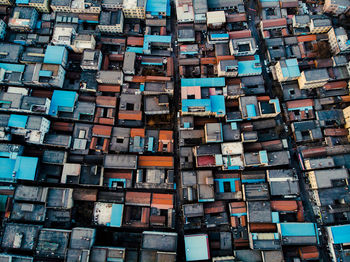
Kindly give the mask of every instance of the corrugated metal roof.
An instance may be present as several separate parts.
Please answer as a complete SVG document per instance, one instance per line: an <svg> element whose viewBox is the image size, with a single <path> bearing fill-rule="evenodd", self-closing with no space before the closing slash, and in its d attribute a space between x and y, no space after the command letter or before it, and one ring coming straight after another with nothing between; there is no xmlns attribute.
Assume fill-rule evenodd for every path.
<svg viewBox="0 0 350 262"><path fill-rule="evenodd" d="M112 204L112 210L110 224L111 227L121 227L122 224L123 214L124 205L122 204Z"/></svg>
<svg viewBox="0 0 350 262"><path fill-rule="evenodd" d="M306 236L315 236L317 235L317 231L316 224L312 223L280 223L281 233L282 237L292 236L296 237L301 236L299 237ZM350 231L350 226L349 229Z"/></svg>
<svg viewBox="0 0 350 262"><path fill-rule="evenodd" d="M141 169L142 167L145 168L149 167L158 168L162 167L165 168L172 168L174 164L173 161L173 157L171 156L140 156L139 158L138 165Z"/></svg>
<svg viewBox="0 0 350 262"><path fill-rule="evenodd" d="M350 225L341 225L339 226L334 226L330 227L332 233L333 239L333 243L336 244L350 243Z"/></svg>
<svg viewBox="0 0 350 262"><path fill-rule="evenodd" d="M44 61L44 63L55 64L61 65L65 58L66 57L68 56L68 53L65 47L63 46L48 46L45 52Z"/></svg>
<svg viewBox="0 0 350 262"><path fill-rule="evenodd" d="M11 114L9 119L8 124L9 127L20 128L25 128L28 120L28 116L23 115L19 115Z"/></svg>
<svg viewBox="0 0 350 262"><path fill-rule="evenodd" d="M36 171L38 163L38 158L34 157L29 157L19 156L15 159L4 158L0 158L0 163L1 169L0 176L0 180L4 180L6 181L16 179L29 180L34 181L36 173Z"/></svg>
<svg viewBox="0 0 350 262"><path fill-rule="evenodd" d="M191 86L210 87L221 87L225 86L225 78L223 77L220 77L216 78L182 78L181 81L181 86Z"/></svg>
<svg viewBox="0 0 350 262"><path fill-rule="evenodd" d="M205 234L199 234L195 235L184 235L185 245L186 261L190 261L205 260L210 259L209 245L208 236Z"/></svg>

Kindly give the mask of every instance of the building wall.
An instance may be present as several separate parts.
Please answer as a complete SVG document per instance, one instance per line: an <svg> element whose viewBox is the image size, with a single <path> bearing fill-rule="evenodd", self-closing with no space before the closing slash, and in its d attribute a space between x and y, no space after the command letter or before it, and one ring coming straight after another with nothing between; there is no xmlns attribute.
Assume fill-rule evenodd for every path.
<svg viewBox="0 0 350 262"><path fill-rule="evenodd" d="M136 8L129 9L123 8L123 10L125 18L130 18L145 19L145 8L143 7L134 7Z"/></svg>

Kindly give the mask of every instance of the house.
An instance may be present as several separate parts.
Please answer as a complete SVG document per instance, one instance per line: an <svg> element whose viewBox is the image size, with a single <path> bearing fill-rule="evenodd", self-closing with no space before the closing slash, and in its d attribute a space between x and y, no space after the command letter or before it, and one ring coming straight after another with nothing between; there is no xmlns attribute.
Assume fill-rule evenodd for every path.
<svg viewBox="0 0 350 262"><path fill-rule="evenodd" d="M96 45L96 41L94 35L90 34L77 34L72 41L71 47L75 53L81 53L86 49L90 49L94 50Z"/></svg>
<svg viewBox="0 0 350 262"><path fill-rule="evenodd" d="M142 243L141 245L142 249L141 253L141 257L146 261L154 257L161 261L162 260L172 262L176 262L177 240L177 233L165 232L147 231L142 232Z"/></svg>
<svg viewBox="0 0 350 262"><path fill-rule="evenodd" d="M184 236L186 255L186 261L209 260L210 258L209 242L207 234L197 234L195 235L186 235Z"/></svg>
<svg viewBox="0 0 350 262"><path fill-rule="evenodd" d="M50 208L57 209L71 209L73 206L73 189L71 188L50 188L48 189L46 207L50 209Z"/></svg>
<svg viewBox="0 0 350 262"><path fill-rule="evenodd" d="M236 77L238 74L238 64L237 60L220 60L218 64L217 65L218 76L221 77Z"/></svg>
<svg viewBox="0 0 350 262"><path fill-rule="evenodd" d="M114 11L110 11L106 12L107 11L102 11L100 17L100 22L98 26L98 30L99 29L101 33L110 34L114 34L123 33L124 21L124 15L122 11L123 10L118 10Z"/></svg>
<svg viewBox="0 0 350 262"><path fill-rule="evenodd" d="M255 58L254 60L238 61L238 76L241 77L246 76L261 75L262 73L261 65L259 56L255 55L254 58Z"/></svg>
<svg viewBox="0 0 350 262"><path fill-rule="evenodd" d="M323 138L323 135L318 122L314 120L307 120L309 121L295 122L290 125L294 134L294 138L296 142L302 142L318 140Z"/></svg>
<svg viewBox="0 0 350 262"><path fill-rule="evenodd" d="M170 56L171 44L171 36L163 35L146 35L144 36L143 49L143 53L146 54L153 54L158 52L164 54L164 56Z"/></svg>
<svg viewBox="0 0 350 262"><path fill-rule="evenodd" d="M59 117L60 114L69 113L73 113L75 108L75 105L78 99L78 95L76 92L70 91L54 90L52 97L49 113L49 115L56 117Z"/></svg>
<svg viewBox="0 0 350 262"><path fill-rule="evenodd" d="M50 8L54 11L59 12L65 12L69 13L71 10L71 6L72 0L52 0L50 4Z"/></svg>
<svg viewBox="0 0 350 262"><path fill-rule="evenodd" d="M74 26L70 24L56 24L53 31L52 38L51 42L55 45L61 45L69 47L71 46L73 38L77 35L76 30Z"/></svg>
<svg viewBox="0 0 350 262"><path fill-rule="evenodd" d="M226 22L226 18L225 13L224 11L210 11L212 12L207 12L206 16L207 18L207 25L209 28L213 28L213 29L217 28L221 28Z"/></svg>
<svg viewBox="0 0 350 262"><path fill-rule="evenodd" d="M340 169L329 169L317 170L311 171L307 173L307 176L310 182L310 188L312 189L316 189L329 188L339 186L339 187L344 186L347 184L347 179L348 181L349 175L347 169L342 168ZM332 176L326 175L332 172Z"/></svg>
<svg viewBox="0 0 350 262"><path fill-rule="evenodd" d="M2 63L18 63L19 61L20 56L21 56L24 49L23 46L15 44L5 43L0 43L0 47L2 51L2 56L1 54L0 61Z"/></svg>
<svg viewBox="0 0 350 262"><path fill-rule="evenodd" d="M90 250L95 242L96 230L97 229L80 227L76 227L72 229L69 245L69 247L66 254L66 259L72 261L78 260L79 259L83 262L87 262L89 258Z"/></svg>
<svg viewBox="0 0 350 262"><path fill-rule="evenodd" d="M62 88L63 86L66 73L65 69L61 65L57 64L50 64L46 63L42 64L38 63L36 64L30 64L26 66L23 79L23 84L30 86L38 86L47 87Z"/></svg>
<svg viewBox="0 0 350 262"><path fill-rule="evenodd" d="M229 173L227 174L223 173L221 174L216 174L214 179L215 187L215 199L220 200L227 200L232 199L241 200L242 196L241 183L239 175L235 173Z"/></svg>
<svg viewBox="0 0 350 262"><path fill-rule="evenodd" d="M276 170L267 170L267 179L269 183L270 187L270 192L271 196L281 196L285 198L293 197L298 196L300 192L297 175L296 175L294 171L289 169L280 169Z"/></svg>
<svg viewBox="0 0 350 262"><path fill-rule="evenodd" d="M303 71L301 73L298 79L299 88L302 89L308 89L321 87L325 85L328 81L330 77L329 76L327 69L323 68L319 69L311 69Z"/></svg>
<svg viewBox="0 0 350 262"><path fill-rule="evenodd" d="M344 14L349 10L350 6L350 1L348 0L325 0L324 6L323 7L323 11L327 13L330 13L337 16Z"/></svg>
<svg viewBox="0 0 350 262"><path fill-rule="evenodd" d="M253 55L255 54L257 50L257 46L254 38L250 37L248 38L238 38L230 39L229 43L230 51L231 55L236 56L244 56Z"/></svg>
<svg viewBox="0 0 350 262"><path fill-rule="evenodd" d="M2 237L1 247L4 249L11 249L34 252L38 238L39 231L41 230L42 226L38 225L22 224L11 223L7 223L4 227L3 238Z"/></svg>
<svg viewBox="0 0 350 262"><path fill-rule="evenodd" d="M161 0L157 1L151 0L147 0L146 7L146 19L152 19L156 18L157 20L160 19L164 18L169 17L171 12L170 5L170 0Z"/></svg>
<svg viewBox="0 0 350 262"><path fill-rule="evenodd" d="M145 19L146 3L148 2L145 0L131 0L133 1L124 0L123 3L123 11L125 18L132 18L141 19Z"/></svg>
<svg viewBox="0 0 350 262"><path fill-rule="evenodd" d="M300 72L298 63L297 59L287 59L285 60L281 60L277 62L275 66L275 70L277 77L278 81L281 82L296 80L300 77Z"/></svg>
<svg viewBox="0 0 350 262"><path fill-rule="evenodd" d="M311 18L310 25L310 34L314 34L327 33L332 27L332 23L330 19L326 18Z"/></svg>
<svg viewBox="0 0 350 262"><path fill-rule="evenodd" d="M336 226L332 226L326 227L327 236L328 240L328 247L330 251L331 259L334 262L340 259L346 261L349 255L348 254L348 250L347 246L350 241L349 239L350 227L349 225L334 225Z"/></svg>
<svg viewBox="0 0 350 262"><path fill-rule="evenodd" d="M135 52L125 52L124 57L123 66L123 70L124 74L134 75L135 74L135 70L136 54Z"/></svg>
<svg viewBox="0 0 350 262"><path fill-rule="evenodd" d="M317 225L314 223L309 223L306 222L302 223L278 223L277 226L279 235L282 242L282 245L315 245L319 243L318 232Z"/></svg>
<svg viewBox="0 0 350 262"><path fill-rule="evenodd" d="M95 202L94 207L94 212L93 210L94 215L93 220L94 224L99 225L103 225L109 227L121 227L122 225L123 215L124 205L122 204L105 203L101 202Z"/></svg>
<svg viewBox="0 0 350 262"><path fill-rule="evenodd" d="M235 11L240 13L244 13L245 11L243 1L241 0L228 1L224 0L209 0L208 3L208 8L210 11L225 10L230 10Z"/></svg>
<svg viewBox="0 0 350 262"><path fill-rule="evenodd" d="M46 48L45 53L43 63L47 64L51 64L60 65L64 68L67 64L68 60L68 50L63 46L54 46L50 45Z"/></svg>
<svg viewBox="0 0 350 262"><path fill-rule="evenodd" d="M195 11L194 13L195 8L194 7L195 1L190 1L179 0L175 1L176 6L177 22L180 23L190 23L194 21L195 19Z"/></svg>
<svg viewBox="0 0 350 262"><path fill-rule="evenodd" d="M103 84L122 85L123 83L123 72L119 70L117 71L101 70L99 71L98 71L96 76L96 80L99 84Z"/></svg>
<svg viewBox="0 0 350 262"><path fill-rule="evenodd" d="M102 54L100 50L93 50L85 49L83 52L83 57L80 66L83 70L96 70L96 71L100 70L102 62ZM86 83L86 85L89 85L89 83Z"/></svg>
<svg viewBox="0 0 350 262"><path fill-rule="evenodd" d="M33 31L36 25L38 18L39 14L35 8L27 7L15 7L12 12L12 14L9 20L8 25L11 30L18 31L24 31L29 32Z"/></svg>
<svg viewBox="0 0 350 262"><path fill-rule="evenodd" d="M53 229L45 228L40 231L36 248L35 252L37 256L46 259L52 258L55 259L60 259L64 258L66 254L69 241L70 233L71 235L71 230Z"/></svg>
<svg viewBox="0 0 350 262"><path fill-rule="evenodd" d="M105 259L104 262L110 260L120 259L124 260L126 256L126 249L124 248L115 247L99 246L94 246L91 248L90 259L91 260L93 261L100 260L102 256L102 258Z"/></svg>
<svg viewBox="0 0 350 262"><path fill-rule="evenodd" d="M29 115L31 116L22 115L18 115L12 114L10 115L1 115L3 118L4 129L6 127L6 131L4 130L2 136L2 140L11 140L11 136L14 135L22 136L23 141L29 143L38 144L42 144L44 140L45 134L49 131L50 123L46 118L39 116Z"/></svg>
<svg viewBox="0 0 350 262"><path fill-rule="evenodd" d="M328 41L330 45L331 51L333 55L344 54L348 54L350 51L350 41L348 37L347 33L343 27L340 27L336 28L331 28L328 32Z"/></svg>

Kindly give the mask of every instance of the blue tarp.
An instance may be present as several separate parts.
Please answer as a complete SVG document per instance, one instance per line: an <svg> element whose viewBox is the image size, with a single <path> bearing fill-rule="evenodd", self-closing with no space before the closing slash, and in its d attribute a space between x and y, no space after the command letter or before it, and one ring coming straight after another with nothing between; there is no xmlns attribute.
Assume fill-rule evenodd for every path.
<svg viewBox="0 0 350 262"><path fill-rule="evenodd" d="M54 90L52 97L50 109L49 111L49 115L53 116L57 116L59 110L69 112L73 112L75 103L78 97L77 93L72 91Z"/></svg>
<svg viewBox="0 0 350 262"><path fill-rule="evenodd" d="M124 205L122 204L113 204L112 206L112 210L110 226L113 227L121 227L122 223L123 215L123 209Z"/></svg>
<svg viewBox="0 0 350 262"><path fill-rule="evenodd" d="M0 163L1 169L0 176L0 180L5 181L16 179L29 180L33 181L35 179L36 171L38 163L38 158L32 157L27 157L19 156L15 159L4 158L0 158Z"/></svg>
<svg viewBox="0 0 350 262"><path fill-rule="evenodd" d="M293 237L292 236L296 237L301 236L315 236L317 235L316 231L317 233L316 225L313 223L280 223L282 237L289 236Z"/></svg>
<svg viewBox="0 0 350 262"><path fill-rule="evenodd" d="M226 85L225 82L225 78L223 77L218 77L216 78L182 78L181 81L181 86L185 87L187 86L191 86L210 87L223 87Z"/></svg>
<svg viewBox="0 0 350 262"><path fill-rule="evenodd" d="M331 230L333 237L333 243L336 244L350 243L350 225L341 225L339 226L333 226L332 225Z"/></svg>
<svg viewBox="0 0 350 262"><path fill-rule="evenodd" d="M12 114L9 119L8 124L9 127L20 128L25 128L28 120L28 116L22 115L16 115Z"/></svg>
<svg viewBox="0 0 350 262"><path fill-rule="evenodd" d="M206 260L210 258L208 238L209 237L205 234L199 234L197 235L186 235L184 236L185 244L186 257L186 261Z"/></svg>

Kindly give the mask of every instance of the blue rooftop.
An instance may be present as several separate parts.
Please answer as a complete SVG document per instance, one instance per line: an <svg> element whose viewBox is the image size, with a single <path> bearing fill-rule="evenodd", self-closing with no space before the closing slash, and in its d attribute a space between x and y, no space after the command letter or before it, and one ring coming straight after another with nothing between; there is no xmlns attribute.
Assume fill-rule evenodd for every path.
<svg viewBox="0 0 350 262"><path fill-rule="evenodd" d="M24 72L25 68L25 65L19 64L14 64L0 63L0 68L5 70L6 71L23 72Z"/></svg>
<svg viewBox="0 0 350 262"><path fill-rule="evenodd" d="M312 223L280 223L281 230L281 234L283 237L288 236L294 237L303 236L317 236L317 233L316 224Z"/></svg>
<svg viewBox="0 0 350 262"><path fill-rule="evenodd" d="M190 86L211 87L221 87L225 86L225 78L223 77L220 77L216 78L182 78L181 81L181 86L185 86L183 87Z"/></svg>
<svg viewBox="0 0 350 262"><path fill-rule="evenodd" d="M0 158L0 163L1 169L0 176L0 180L4 181L16 179L29 180L33 181L35 179L36 171L38 163L38 158L32 157L27 157L19 156L15 159L5 158Z"/></svg>
<svg viewBox="0 0 350 262"><path fill-rule="evenodd" d="M152 42L165 43L171 43L171 36L153 35L145 35L144 38L143 50L149 50L150 46L150 45Z"/></svg>
<svg viewBox="0 0 350 262"><path fill-rule="evenodd" d="M156 16L160 14L158 13L166 13L167 16L170 16L170 1L168 0L148 0L146 6L146 12L150 12L152 16L153 15Z"/></svg>
<svg viewBox="0 0 350 262"><path fill-rule="evenodd" d="M286 67L282 67L282 72L284 77L289 77L293 78L294 77L299 77L300 75L300 71L297 59L287 59L286 61L285 59Z"/></svg>
<svg viewBox="0 0 350 262"><path fill-rule="evenodd" d="M128 46L126 52L132 52L140 54L144 53L143 52L143 48L141 47L136 47Z"/></svg>
<svg viewBox="0 0 350 262"><path fill-rule="evenodd" d="M255 55L255 60L242 61L238 61L238 76L251 75L260 75L262 72L259 56Z"/></svg>
<svg viewBox="0 0 350 262"><path fill-rule="evenodd" d="M21 128L25 128L27 123L28 117L28 116L23 115L19 115L11 114L8 123L8 127Z"/></svg>
<svg viewBox="0 0 350 262"><path fill-rule="evenodd" d="M185 235L184 238L185 243L186 261L206 260L210 258L209 248L208 237L206 234L200 234L196 235Z"/></svg>
<svg viewBox="0 0 350 262"><path fill-rule="evenodd" d="M122 223L123 215L123 209L124 205L122 204L113 204L112 207L112 211L110 225L112 227L121 227Z"/></svg>
<svg viewBox="0 0 350 262"><path fill-rule="evenodd" d="M53 116L57 116L58 115L58 111L73 112L75 103L78 97L77 93L72 91L54 90L52 97L51 104L49 112L49 115Z"/></svg>
<svg viewBox="0 0 350 262"><path fill-rule="evenodd" d="M331 229L332 234L333 238L333 243L335 244L339 244L350 243L350 225L341 225L339 226L334 226L330 227Z"/></svg>
<svg viewBox="0 0 350 262"><path fill-rule="evenodd" d="M212 95L214 96L210 96L211 107L211 111L215 113L216 113L217 116L225 116L226 114L225 103L225 99L223 95Z"/></svg>
<svg viewBox="0 0 350 262"><path fill-rule="evenodd" d="M62 65L62 63L68 58L66 58L68 54L66 48L63 46L48 46L45 53L44 59L44 63L55 64Z"/></svg>
<svg viewBox="0 0 350 262"><path fill-rule="evenodd" d="M209 99L185 99L183 100L182 101L182 111L185 112L189 112L189 107L205 107L205 111L211 111L211 100Z"/></svg>

